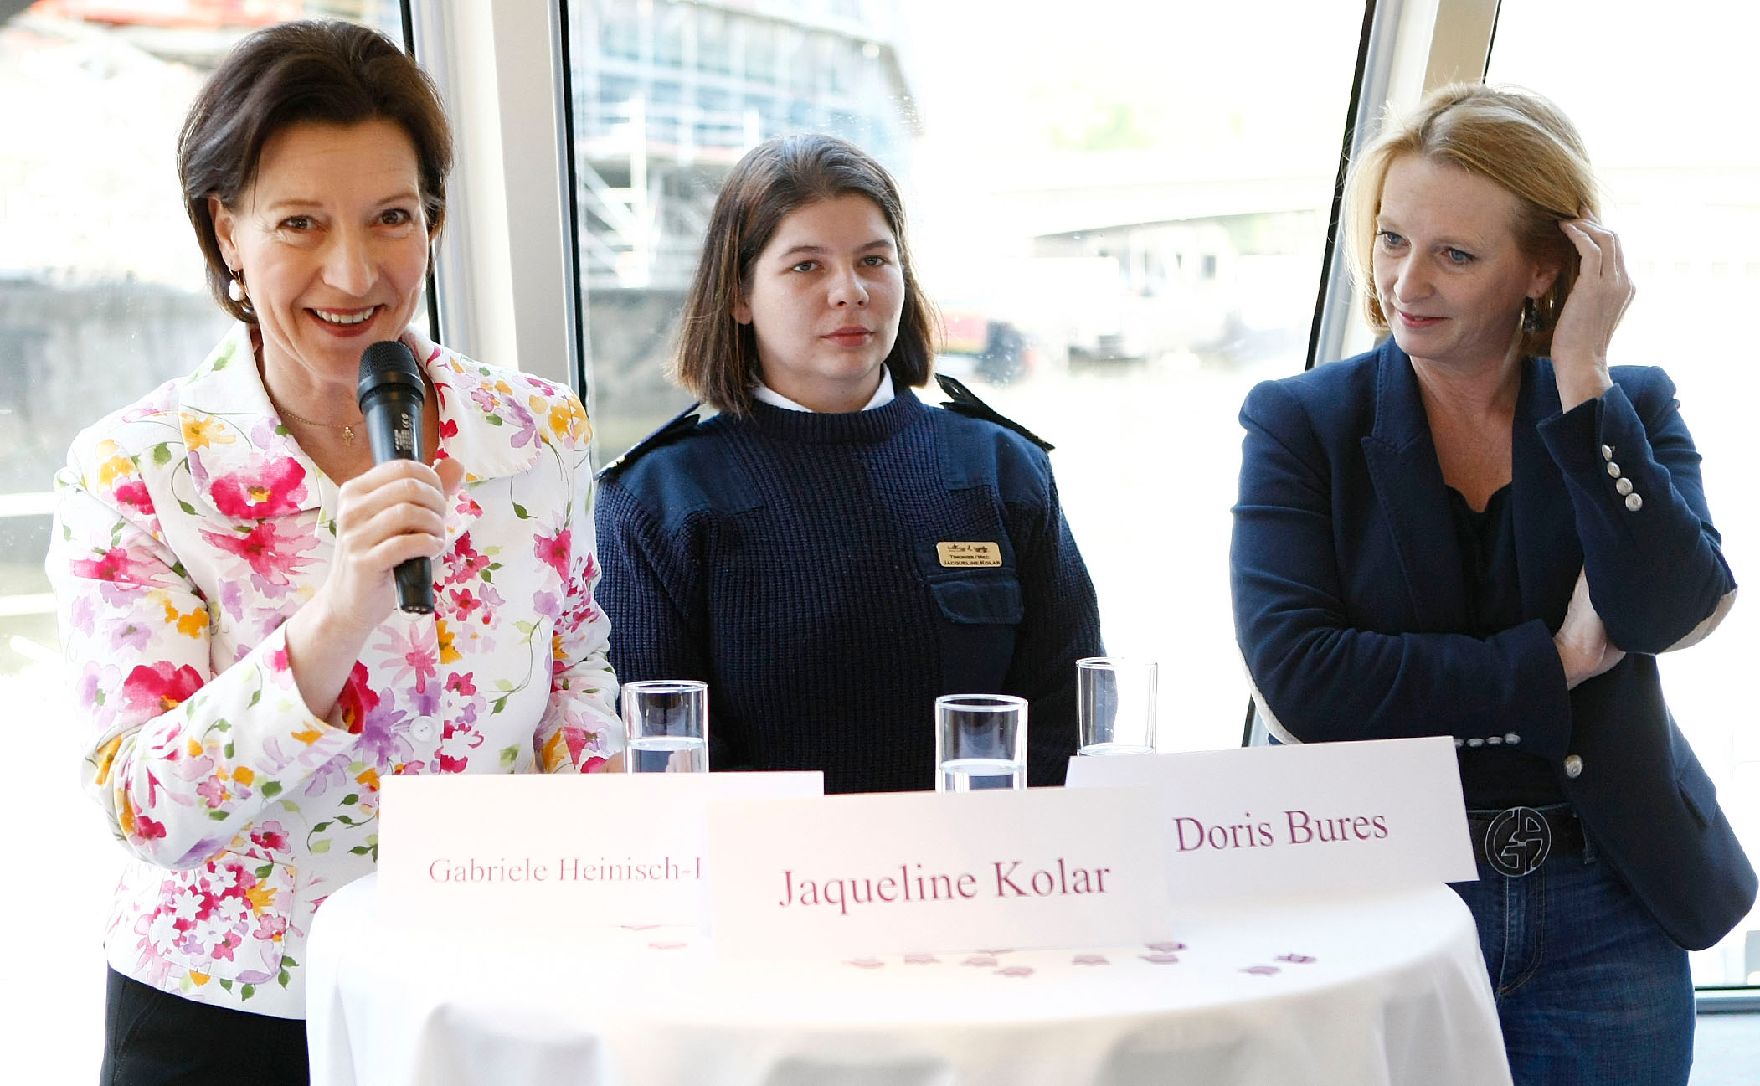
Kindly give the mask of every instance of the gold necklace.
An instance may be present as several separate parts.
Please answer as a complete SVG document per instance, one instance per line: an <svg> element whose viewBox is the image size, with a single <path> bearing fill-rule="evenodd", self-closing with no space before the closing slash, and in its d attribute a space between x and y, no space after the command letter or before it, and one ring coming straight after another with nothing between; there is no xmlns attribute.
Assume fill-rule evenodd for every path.
<svg viewBox="0 0 1760 1086"><path fill-rule="evenodd" d="M351 444L355 439L355 432L353 424L337 424L327 423L305 417L287 408L276 400L272 393L269 397L272 404L280 415L302 423L311 426L334 430L340 430L345 444ZM267 393L267 385L265 381L265 390Z"/></svg>

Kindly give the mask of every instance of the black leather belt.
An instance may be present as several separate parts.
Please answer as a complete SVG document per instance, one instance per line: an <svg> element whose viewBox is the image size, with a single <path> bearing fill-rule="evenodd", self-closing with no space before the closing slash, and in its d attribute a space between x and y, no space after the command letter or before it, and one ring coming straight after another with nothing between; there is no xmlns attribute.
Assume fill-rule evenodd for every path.
<svg viewBox="0 0 1760 1086"><path fill-rule="evenodd" d="M1494 870L1511 878L1523 877L1538 869L1551 854L1583 851L1585 840L1580 820L1571 808L1563 805L1545 808L1514 807L1501 811L1468 811L1467 818L1470 836L1476 851Z"/></svg>

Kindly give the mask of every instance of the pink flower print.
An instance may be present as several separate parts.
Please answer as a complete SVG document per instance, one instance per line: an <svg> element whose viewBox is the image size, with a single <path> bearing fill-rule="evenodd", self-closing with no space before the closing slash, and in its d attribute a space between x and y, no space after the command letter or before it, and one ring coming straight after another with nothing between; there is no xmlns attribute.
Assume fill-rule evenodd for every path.
<svg viewBox="0 0 1760 1086"><path fill-rule="evenodd" d="M365 666L357 661L337 698L337 706L342 726L349 732L357 734L361 732L368 714L378 706L381 697L367 686L367 672Z"/></svg>
<svg viewBox="0 0 1760 1086"><path fill-rule="evenodd" d="M146 625L132 622L113 629L111 636L111 648L116 649L130 648L135 649L143 648L151 638L154 631Z"/></svg>
<svg viewBox="0 0 1760 1086"><path fill-rule="evenodd" d="M271 821L260 824L261 826L250 833L250 838L257 848L270 852L279 852L287 850L289 846L289 837L278 822Z"/></svg>
<svg viewBox="0 0 1760 1086"><path fill-rule="evenodd" d="M391 682L399 684L407 683L413 676L415 691L425 691L429 681L437 675L439 644L429 642L425 636L428 628L418 623L388 631L384 640L374 646L375 651L382 652L396 661L391 670Z"/></svg>
<svg viewBox="0 0 1760 1086"><path fill-rule="evenodd" d="M478 578L491 564L490 559L474 548L470 532L466 531L459 535L446 559L446 564L448 568L447 583L456 585Z"/></svg>
<svg viewBox="0 0 1760 1086"><path fill-rule="evenodd" d="M163 823L154 820L143 814L137 812L134 818L135 832L132 836L141 841L147 841L164 838L166 831Z"/></svg>
<svg viewBox="0 0 1760 1086"><path fill-rule="evenodd" d="M210 776L197 785L196 792L206 801L209 808L215 810L231 798L231 794L217 776Z"/></svg>
<svg viewBox="0 0 1760 1086"><path fill-rule="evenodd" d="M234 961L234 950L241 944L242 940L236 932L227 932L223 938L214 945L211 953L213 958L217 960L222 959L229 961Z"/></svg>
<svg viewBox="0 0 1760 1086"><path fill-rule="evenodd" d="M474 696L477 692L477 688L474 682L474 673L461 673L453 672L448 675L446 682L446 691L465 697Z"/></svg>
<svg viewBox="0 0 1760 1086"><path fill-rule="evenodd" d="M218 548L244 559L264 586L284 587L291 584L290 575L299 573L308 561L299 554L315 545L315 540L309 531L282 530L275 521L264 520L245 532L216 532L202 528L201 535Z"/></svg>
<svg viewBox="0 0 1760 1086"><path fill-rule="evenodd" d="M474 521L482 516L482 506L462 488L454 494L454 509L458 516L467 521Z"/></svg>
<svg viewBox="0 0 1760 1086"><path fill-rule="evenodd" d="M115 498L120 504L131 507L144 515L152 515L155 511L149 492L144 482L138 479L132 479L115 487L113 491Z"/></svg>
<svg viewBox="0 0 1760 1086"><path fill-rule="evenodd" d="M555 570L559 578L565 582L568 578L568 564L571 551L571 529L563 528L553 536L537 536L534 542L534 553L539 560Z"/></svg>
<svg viewBox="0 0 1760 1086"><path fill-rule="evenodd" d="M124 703L132 709L154 716L170 711L203 686L203 679L192 667L185 665L174 669L169 662L159 662L152 665L136 665L124 681L122 692Z"/></svg>
<svg viewBox="0 0 1760 1086"><path fill-rule="evenodd" d="M262 519L298 511L306 497L305 468L294 458L279 458L254 467L250 471L218 477L212 481L210 489L216 508L225 515L240 519Z"/></svg>
<svg viewBox="0 0 1760 1086"><path fill-rule="evenodd" d="M450 756L444 753L438 753L437 759L440 772L452 774L462 773L466 771L469 759Z"/></svg>
<svg viewBox="0 0 1760 1086"><path fill-rule="evenodd" d="M548 618L553 621L559 618L561 614L560 600L555 593L546 590L535 593L533 597L533 611L541 617Z"/></svg>
<svg viewBox="0 0 1760 1086"><path fill-rule="evenodd" d="M493 393L486 387L479 385L471 390L470 399L484 414L493 414L497 406L497 400Z"/></svg>
<svg viewBox="0 0 1760 1086"><path fill-rule="evenodd" d="M70 564L73 572L78 576L95 580L124 583L137 583L146 579L139 572L143 565L135 561L126 549L118 547L107 550L92 559L75 559Z"/></svg>
<svg viewBox="0 0 1760 1086"><path fill-rule="evenodd" d="M458 589L454 588L447 593L450 601L453 615L462 621L468 621L474 610L482 606L482 601L476 594L469 589Z"/></svg>
<svg viewBox="0 0 1760 1086"><path fill-rule="evenodd" d="M88 664L78 680L76 695L79 705L90 709L98 704L101 675L100 669L95 665Z"/></svg>
<svg viewBox="0 0 1760 1086"><path fill-rule="evenodd" d="M259 915L257 927L253 933L253 937L259 940L281 941L285 934L287 926L287 917L270 914Z"/></svg>

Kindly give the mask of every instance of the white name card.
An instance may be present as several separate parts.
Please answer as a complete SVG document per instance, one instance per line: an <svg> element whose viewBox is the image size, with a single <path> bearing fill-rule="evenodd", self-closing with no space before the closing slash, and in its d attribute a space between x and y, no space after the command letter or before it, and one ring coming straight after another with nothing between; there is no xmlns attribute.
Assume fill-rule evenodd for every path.
<svg viewBox="0 0 1760 1086"><path fill-rule="evenodd" d="M379 896L401 915L445 919L463 916L576 925L704 925L706 904L705 816L711 801L724 798L790 798L822 795L821 772L774 773L398 776L384 778L379 831Z"/></svg>
<svg viewBox="0 0 1760 1086"><path fill-rule="evenodd" d="M1178 754L1071 758L1067 784L1073 789L1120 786L1152 788L1171 843L1168 864L1175 904L1339 894L1476 879L1476 866L1468 834L1454 746L1448 737L1261 747Z"/></svg>
<svg viewBox="0 0 1760 1086"><path fill-rule="evenodd" d="M1152 941L1169 935L1165 858L1171 846L1154 796L1141 789L1095 790L1039 789L956 794L914 793L843 795L807 801L723 802L712 805L708 852L716 875L710 887L713 931L718 951L744 957L860 955L1056 946L1103 946Z"/></svg>

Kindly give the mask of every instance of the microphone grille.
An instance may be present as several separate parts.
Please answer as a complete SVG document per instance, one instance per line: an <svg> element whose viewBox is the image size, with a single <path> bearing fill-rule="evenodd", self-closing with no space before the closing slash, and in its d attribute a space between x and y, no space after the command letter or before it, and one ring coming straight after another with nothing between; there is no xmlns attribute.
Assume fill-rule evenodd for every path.
<svg viewBox="0 0 1760 1086"><path fill-rule="evenodd" d="M357 386L357 399L363 400L377 388L399 385L413 386L418 392L422 389L421 372L411 350L402 341L390 340L373 343L364 350L361 357Z"/></svg>

